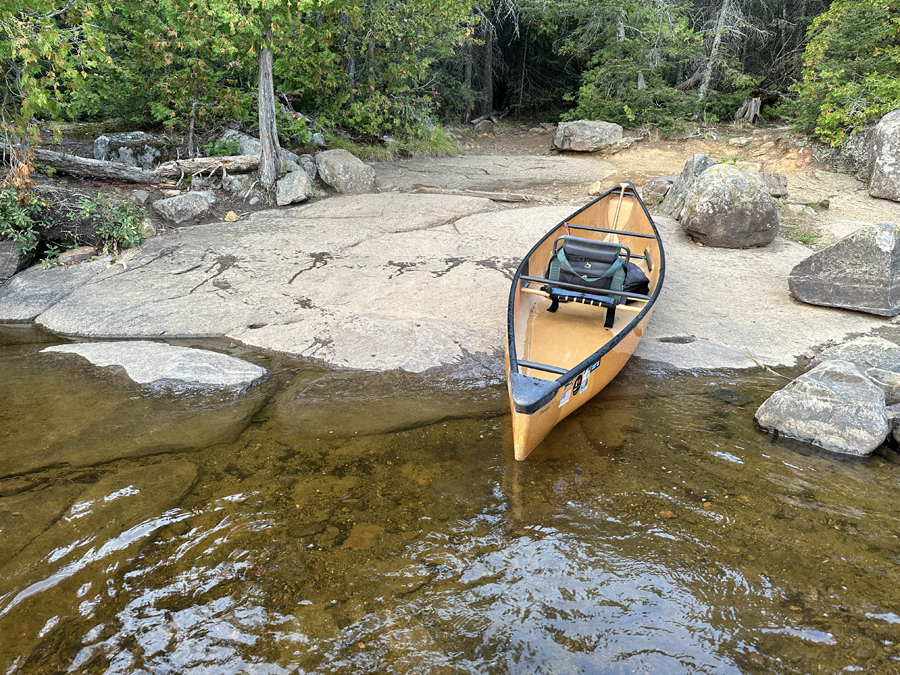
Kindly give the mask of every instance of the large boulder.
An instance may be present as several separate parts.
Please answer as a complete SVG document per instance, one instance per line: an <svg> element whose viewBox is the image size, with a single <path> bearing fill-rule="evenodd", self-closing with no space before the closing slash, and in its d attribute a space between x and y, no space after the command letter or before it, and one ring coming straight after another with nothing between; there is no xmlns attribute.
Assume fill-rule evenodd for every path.
<svg viewBox="0 0 900 675"><path fill-rule="evenodd" d="M857 456L867 456L884 441L890 430L890 424L886 412L883 392L849 361L829 360L799 377L765 401L756 412L757 423L765 430L819 446L829 451Z"/></svg>
<svg viewBox="0 0 900 675"><path fill-rule="evenodd" d="M349 152L342 149L322 151L315 156L318 174L323 181L340 193L355 194L374 192L376 176L375 170L370 166L365 164Z"/></svg>
<svg viewBox="0 0 900 675"><path fill-rule="evenodd" d="M314 186L307 173L302 170L288 173L278 180L276 184L276 205L282 206L305 201L313 195L314 191Z"/></svg>
<svg viewBox="0 0 900 675"><path fill-rule="evenodd" d="M553 145L557 149L570 151L591 152L602 150L614 145L623 139L623 128L617 124L600 121L589 121L582 120L578 121L560 123L554 136Z"/></svg>
<svg viewBox="0 0 900 675"><path fill-rule="evenodd" d="M756 173L745 171L735 166L726 164L711 166L699 176L686 194L680 220L684 232L693 239L709 246L728 248L745 248L767 245L773 241L779 230L779 224L776 206L764 182Z"/></svg>
<svg viewBox="0 0 900 675"><path fill-rule="evenodd" d="M171 140L164 136L158 136L144 132L138 131L102 135L95 140L93 149L94 159L119 163L134 167L149 169L160 163L174 158L175 148Z"/></svg>
<svg viewBox="0 0 900 675"><path fill-rule="evenodd" d="M872 197L900 201L900 110L896 110L885 115L875 127L870 135L871 141L871 154L869 160L869 170L870 174L869 193Z"/></svg>
<svg viewBox="0 0 900 675"><path fill-rule="evenodd" d="M867 336L857 338L825 350L811 361L812 368L831 360L849 361L862 372L875 384L881 388L885 395L885 404L889 406L900 403L900 345L878 337Z"/></svg>
<svg viewBox="0 0 900 675"><path fill-rule="evenodd" d="M696 152L686 163L679 175L666 193L665 198L660 206L660 210L663 214L679 220L684 203L684 198L687 192L699 176L707 169L716 165L715 161L703 154Z"/></svg>
<svg viewBox="0 0 900 675"><path fill-rule="evenodd" d="M227 130L218 138L223 141L230 141L236 144L237 152L238 155L258 155L261 153L262 145L260 140L247 134L234 130ZM296 171L306 170L300 156L284 148L280 148L281 170L288 173Z"/></svg>
<svg viewBox="0 0 900 675"><path fill-rule="evenodd" d="M789 276L789 287L795 298L810 304L844 308L884 316L893 316L900 313L900 230L895 223L885 222L861 228L811 255L794 267Z"/></svg>
<svg viewBox="0 0 900 675"><path fill-rule="evenodd" d="M210 208L210 202L206 196L199 192L188 192L169 198L160 200L153 203L153 208L164 217L176 224L187 222L199 218L208 212Z"/></svg>

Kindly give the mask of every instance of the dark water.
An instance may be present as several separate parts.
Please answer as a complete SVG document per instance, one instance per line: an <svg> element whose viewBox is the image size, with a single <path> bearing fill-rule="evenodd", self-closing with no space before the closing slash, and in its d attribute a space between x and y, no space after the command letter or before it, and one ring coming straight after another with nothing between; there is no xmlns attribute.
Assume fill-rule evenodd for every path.
<svg viewBox="0 0 900 675"><path fill-rule="evenodd" d="M39 354L44 338L30 329L6 327L0 338L0 673L900 673L899 456L886 449L864 461L848 461L804 446L777 442L753 428L754 409L786 381L764 371L675 373L636 361L600 396L567 421L524 463L513 461L503 382L488 376L451 382L413 376L336 373L230 346L208 344L262 364L274 372L268 382L242 396L175 396L139 390L114 371L96 371L74 358Z"/></svg>

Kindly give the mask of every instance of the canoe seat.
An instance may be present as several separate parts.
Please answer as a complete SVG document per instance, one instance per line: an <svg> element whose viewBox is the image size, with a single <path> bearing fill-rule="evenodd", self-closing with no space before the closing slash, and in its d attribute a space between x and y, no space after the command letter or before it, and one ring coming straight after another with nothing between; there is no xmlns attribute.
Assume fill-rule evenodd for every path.
<svg viewBox="0 0 900 675"><path fill-rule="evenodd" d="M563 284L568 288L563 288L552 285L543 288L549 295L552 302L548 311L555 312L561 302L575 302L604 307L606 311L604 326L611 329L615 318L616 305L623 301L621 296L631 255L629 248L621 243L564 235L556 239L548 267L547 278L551 281ZM608 296L603 290L613 291Z"/></svg>

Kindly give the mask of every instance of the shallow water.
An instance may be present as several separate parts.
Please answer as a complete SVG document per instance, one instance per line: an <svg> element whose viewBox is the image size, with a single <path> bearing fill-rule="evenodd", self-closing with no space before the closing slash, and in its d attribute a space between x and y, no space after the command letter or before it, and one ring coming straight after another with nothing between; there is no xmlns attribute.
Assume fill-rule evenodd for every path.
<svg viewBox="0 0 900 675"><path fill-rule="evenodd" d="M393 374L337 373L224 344L205 344L263 364L274 373L267 382L241 396L191 397L142 391L113 370L96 371L78 360L38 353L52 338L26 328L5 327L0 335L0 670L9 673L105 672L114 673L808 673L900 671L900 557L898 516L900 457L886 448L865 461L850 461L798 444L777 441L753 428L753 411L784 380L765 371L677 373L635 360L605 392L564 422L526 462L513 461L504 383L487 374L453 382Z"/></svg>

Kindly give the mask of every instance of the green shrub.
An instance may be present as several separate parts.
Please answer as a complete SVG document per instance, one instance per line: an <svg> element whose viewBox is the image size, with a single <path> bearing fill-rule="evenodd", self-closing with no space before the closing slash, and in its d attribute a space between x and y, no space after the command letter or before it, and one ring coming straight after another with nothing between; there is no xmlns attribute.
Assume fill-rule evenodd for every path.
<svg viewBox="0 0 900 675"><path fill-rule="evenodd" d="M15 242L17 250L24 255L30 255L37 247L39 239L34 229L34 216L37 205L21 195L18 191L13 188L8 187L0 190L0 235L10 239Z"/></svg>
<svg viewBox="0 0 900 675"><path fill-rule="evenodd" d="M792 116L796 125L805 131L813 133L834 146L843 144L849 135L900 106L900 0L834 0L829 10L816 18L809 30L810 40L804 53L802 79L791 88L798 98L783 105L783 110Z"/></svg>
<svg viewBox="0 0 900 675"><path fill-rule="evenodd" d="M109 247L126 249L139 245L143 240L142 227L145 217L144 212L129 201L116 202L103 199L99 193L96 200L82 196L79 202L80 208L79 216L92 225L104 248L109 249Z"/></svg>

